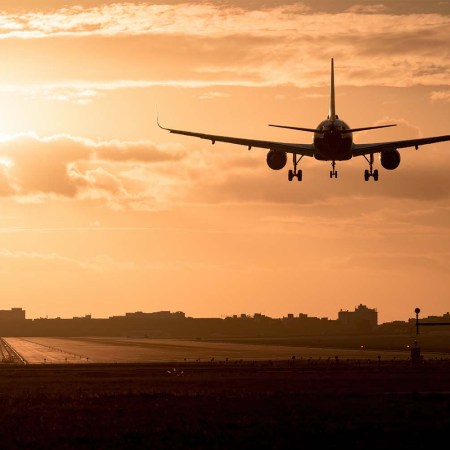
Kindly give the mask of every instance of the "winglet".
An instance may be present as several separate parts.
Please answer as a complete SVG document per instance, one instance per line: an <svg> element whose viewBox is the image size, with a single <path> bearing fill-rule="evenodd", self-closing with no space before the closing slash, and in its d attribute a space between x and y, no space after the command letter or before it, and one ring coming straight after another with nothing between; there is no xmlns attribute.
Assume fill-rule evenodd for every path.
<svg viewBox="0 0 450 450"><path fill-rule="evenodd" d="M334 60L332 57L331 62L331 85L330 100L329 119L332 120L336 120L335 100L335 96L334 75Z"/></svg>
<svg viewBox="0 0 450 450"><path fill-rule="evenodd" d="M159 128L163 129L167 129L162 126L161 125L159 121L159 117L158 112L156 107L155 106L156 120L157 124Z"/></svg>

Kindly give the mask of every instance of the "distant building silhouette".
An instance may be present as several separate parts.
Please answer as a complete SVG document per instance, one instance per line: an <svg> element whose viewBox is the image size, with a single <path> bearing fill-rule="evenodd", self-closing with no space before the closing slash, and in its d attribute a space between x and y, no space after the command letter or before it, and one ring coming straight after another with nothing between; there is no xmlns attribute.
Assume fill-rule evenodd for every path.
<svg viewBox="0 0 450 450"><path fill-rule="evenodd" d="M173 313L169 311L162 311L149 313L145 313L141 311L131 313L126 313L124 318L135 319L147 319L145 318L154 319L166 319L181 318L185 318L185 313L180 311Z"/></svg>
<svg viewBox="0 0 450 450"><path fill-rule="evenodd" d="M442 322L450 322L450 313L448 312L441 316L429 316L425 318L421 319L421 322L427 323Z"/></svg>
<svg viewBox="0 0 450 450"><path fill-rule="evenodd" d="M108 318L93 318L90 314L69 319L61 318L46 318L25 319L25 310L17 308L0 312L0 336L57 336L66 337L89 336L115 336L149 338L226 338L291 337L310 336L321 337L330 336L383 335L387 334L410 335L414 324L414 318L406 322L397 321L378 325L378 314L376 309L371 309L361 304L352 311L339 311L337 321L326 318L310 317L306 314L301 313L297 315L290 313L281 318L272 318L261 313L235 315L223 318L199 318L187 317L183 311L129 312L121 316L112 316ZM436 322L450 322L450 315L448 313L441 317L432 316L420 320Z"/></svg>
<svg viewBox="0 0 450 450"><path fill-rule="evenodd" d="M25 312L26 311L21 308L13 308L10 310L0 310L0 321L10 321L25 320Z"/></svg>
<svg viewBox="0 0 450 450"><path fill-rule="evenodd" d="M373 330L377 327L378 323L378 314L376 309L371 309L361 303L353 312L340 310L338 314L338 321L345 327L347 327L359 332L369 332Z"/></svg>

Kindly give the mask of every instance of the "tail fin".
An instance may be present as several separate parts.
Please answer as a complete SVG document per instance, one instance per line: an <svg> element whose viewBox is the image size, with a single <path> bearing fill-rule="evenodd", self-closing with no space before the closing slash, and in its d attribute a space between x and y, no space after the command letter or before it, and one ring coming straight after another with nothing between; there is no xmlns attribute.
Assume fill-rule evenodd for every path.
<svg viewBox="0 0 450 450"><path fill-rule="evenodd" d="M330 100L329 119L332 120L336 120L335 100L335 96L334 75L334 60L332 57L331 62L331 87Z"/></svg>

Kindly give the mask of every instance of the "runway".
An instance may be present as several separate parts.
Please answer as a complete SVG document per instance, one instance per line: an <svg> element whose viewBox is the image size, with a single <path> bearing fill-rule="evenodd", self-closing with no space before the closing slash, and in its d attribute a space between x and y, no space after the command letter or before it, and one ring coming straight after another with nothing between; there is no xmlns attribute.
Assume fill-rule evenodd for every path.
<svg viewBox="0 0 450 450"><path fill-rule="evenodd" d="M91 363L136 363L234 361L241 360L245 361L252 360L276 360L329 359L334 361L336 357L340 359L365 360L407 360L410 356L409 350L399 351L352 349L312 348L277 345L266 345L211 342L199 340L153 339L89 337L73 338L9 337L2 340L8 345L21 357L26 364L68 364ZM434 354L433 357L448 357L448 355Z"/></svg>

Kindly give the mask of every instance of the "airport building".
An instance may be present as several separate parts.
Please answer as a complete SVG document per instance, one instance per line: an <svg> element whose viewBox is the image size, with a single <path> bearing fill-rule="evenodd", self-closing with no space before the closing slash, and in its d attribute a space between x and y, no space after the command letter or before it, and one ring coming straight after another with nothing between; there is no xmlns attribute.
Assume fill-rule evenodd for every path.
<svg viewBox="0 0 450 450"><path fill-rule="evenodd" d="M361 303L354 311L348 311L340 310L338 314L338 320L341 324L343 326L347 328L351 328L362 332L374 330L378 324L378 313L376 309L371 309Z"/></svg>
<svg viewBox="0 0 450 450"><path fill-rule="evenodd" d="M21 308L13 308L10 310L0 310L0 321L16 321L25 320L25 312L26 311Z"/></svg>

